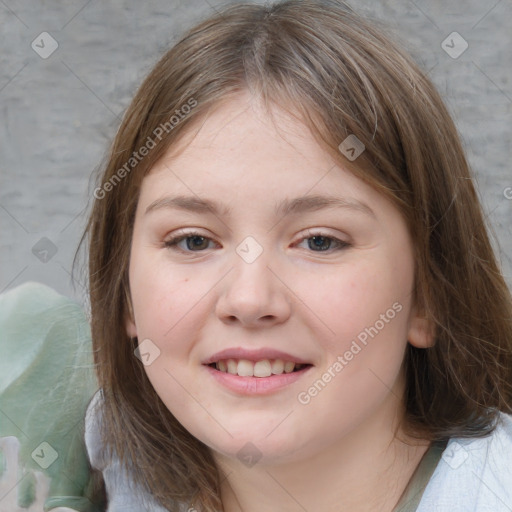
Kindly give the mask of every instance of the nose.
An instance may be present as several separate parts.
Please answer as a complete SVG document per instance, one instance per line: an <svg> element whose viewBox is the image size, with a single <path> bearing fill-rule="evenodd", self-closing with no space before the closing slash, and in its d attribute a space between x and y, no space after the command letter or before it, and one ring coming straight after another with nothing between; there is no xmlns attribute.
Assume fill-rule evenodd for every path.
<svg viewBox="0 0 512 512"><path fill-rule="evenodd" d="M285 322L291 315L291 294L282 280L277 276L277 272L267 266L267 259L262 256L252 263L248 263L236 255L234 261L235 268L226 276L216 306L216 314L222 322L232 325L238 324L246 328L255 328L268 327Z"/></svg>

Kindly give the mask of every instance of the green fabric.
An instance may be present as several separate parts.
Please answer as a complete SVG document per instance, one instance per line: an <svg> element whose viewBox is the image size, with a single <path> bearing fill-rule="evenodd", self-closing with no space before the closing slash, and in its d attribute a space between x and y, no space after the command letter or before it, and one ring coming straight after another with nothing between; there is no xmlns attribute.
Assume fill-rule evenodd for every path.
<svg viewBox="0 0 512 512"><path fill-rule="evenodd" d="M80 512L92 512L97 510L87 495L91 479L83 438L84 418L87 405L98 387L94 371L89 324L81 306L42 284L29 282L0 295L0 439L14 436L19 442L17 499L19 507L28 508L36 500L36 472L43 472L50 480L48 496L43 497L45 511L58 507L67 507ZM10 469L6 465L6 454L0 451L0 478L5 478Z"/></svg>
<svg viewBox="0 0 512 512"><path fill-rule="evenodd" d="M418 466L412 476L400 500L392 512L415 512L421 500L424 491L439 461L446 446L447 441L432 443L427 451L422 458Z"/></svg>

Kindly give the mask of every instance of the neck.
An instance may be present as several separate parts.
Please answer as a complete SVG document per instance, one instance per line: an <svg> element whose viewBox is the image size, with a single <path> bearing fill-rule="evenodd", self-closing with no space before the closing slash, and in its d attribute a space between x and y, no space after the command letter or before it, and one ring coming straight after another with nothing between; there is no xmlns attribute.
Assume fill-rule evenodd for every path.
<svg viewBox="0 0 512 512"><path fill-rule="evenodd" d="M396 426L397 422L386 421L386 416L377 414L368 419L326 449L308 457L281 464L257 464L249 468L232 458L216 455L217 462L222 471L221 496L225 512L303 512L307 510L321 510L327 512L391 512L397 504L411 477L429 446L428 442L409 438Z"/></svg>

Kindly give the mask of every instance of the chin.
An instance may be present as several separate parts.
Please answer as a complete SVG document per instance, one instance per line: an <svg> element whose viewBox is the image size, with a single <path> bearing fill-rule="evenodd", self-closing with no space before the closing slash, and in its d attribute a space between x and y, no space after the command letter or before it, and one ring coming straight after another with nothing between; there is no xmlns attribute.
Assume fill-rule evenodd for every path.
<svg viewBox="0 0 512 512"><path fill-rule="evenodd" d="M230 432L232 436L224 432L223 439L207 437L197 437L215 453L227 458L236 459L248 467L257 464L274 465L291 462L307 455L304 449L304 443L299 442L290 432L284 429L280 432L273 432L267 428L268 423L265 424L265 428L255 428L254 423L237 432Z"/></svg>

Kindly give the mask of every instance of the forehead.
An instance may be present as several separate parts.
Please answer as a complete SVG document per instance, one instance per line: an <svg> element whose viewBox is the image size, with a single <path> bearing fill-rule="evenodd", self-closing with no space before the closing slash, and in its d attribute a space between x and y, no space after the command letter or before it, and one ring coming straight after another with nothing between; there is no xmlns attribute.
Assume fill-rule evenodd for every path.
<svg viewBox="0 0 512 512"><path fill-rule="evenodd" d="M317 160L325 159L327 155L316 143L312 134L304 123L297 112L293 113L274 104L267 109L260 100L247 91L243 91L224 100L196 119L176 144L170 147L166 153L166 159L168 163L176 159L197 159L205 156L209 158L217 156L233 159L240 155L242 159L253 150L262 150L267 153L273 151L274 158L278 152L282 154L283 158L302 153Z"/></svg>
<svg viewBox="0 0 512 512"><path fill-rule="evenodd" d="M281 185L291 186L289 179L293 173L294 182L299 176L304 184L321 176L333 168L335 162L325 150L319 146L309 129L296 115L276 106L269 113L261 103L248 92L243 92L217 105L205 114L195 120L178 141L169 148L164 155L148 172L148 176L159 175L161 179L166 179L167 175L186 176L188 180L210 180L220 184L223 178L228 178L232 186L248 186L255 173L260 175L260 185L281 182ZM187 180L183 179L183 187Z"/></svg>
<svg viewBox="0 0 512 512"><path fill-rule="evenodd" d="M256 204L284 213L291 210L296 212L312 210L324 200L296 202L297 197L313 195L327 197L327 201L338 198L348 204L356 205L355 209L365 210L364 203L376 202L378 194L332 158L328 152L320 146L307 126L293 114L277 107L269 114L259 101L248 93L243 93L224 102L196 120L176 145L172 146L150 171L143 181L141 203L145 211L155 208L155 202L161 205L179 202L197 211L221 210L226 214L231 204L243 206L247 209L256 208ZM183 197L188 196L188 200L169 201L169 195ZM213 199L217 204L212 208L212 202L205 199ZM372 213L371 208L366 208L367 213Z"/></svg>

